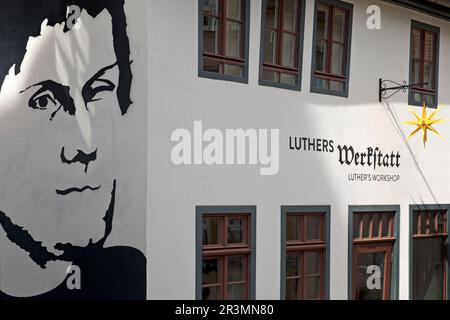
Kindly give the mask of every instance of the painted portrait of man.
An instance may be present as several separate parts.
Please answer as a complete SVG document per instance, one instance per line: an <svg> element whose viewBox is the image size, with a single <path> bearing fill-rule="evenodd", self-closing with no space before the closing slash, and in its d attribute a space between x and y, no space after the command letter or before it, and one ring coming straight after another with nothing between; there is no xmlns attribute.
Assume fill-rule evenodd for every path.
<svg viewBox="0 0 450 320"><path fill-rule="evenodd" d="M0 165L0 299L146 299L146 257L140 250L131 246L107 244L114 225L120 181L116 172L117 158L116 137L122 135L119 124L135 108L131 96L133 81L131 53L123 0L1 0L0 5Z"/></svg>

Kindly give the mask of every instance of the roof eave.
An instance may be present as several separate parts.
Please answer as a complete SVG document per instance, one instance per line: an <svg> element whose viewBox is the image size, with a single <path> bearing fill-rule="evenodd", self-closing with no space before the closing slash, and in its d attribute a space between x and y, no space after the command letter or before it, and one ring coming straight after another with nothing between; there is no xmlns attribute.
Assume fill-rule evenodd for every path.
<svg viewBox="0 0 450 320"><path fill-rule="evenodd" d="M424 1L412 0L382 0L388 2L402 6L408 8L445 20L450 21L450 8L432 2L424 3Z"/></svg>

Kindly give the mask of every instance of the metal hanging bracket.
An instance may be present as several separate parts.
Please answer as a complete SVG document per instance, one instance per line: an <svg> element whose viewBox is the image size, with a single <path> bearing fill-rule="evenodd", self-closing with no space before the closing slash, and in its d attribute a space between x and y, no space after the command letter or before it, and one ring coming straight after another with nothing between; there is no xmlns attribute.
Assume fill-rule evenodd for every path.
<svg viewBox="0 0 450 320"><path fill-rule="evenodd" d="M388 99L393 96L400 91L403 91L405 94L409 88L417 86L427 85L429 83L427 82L416 84L409 84L405 81L404 80L401 84L397 82L390 80L384 80L380 78L379 81L379 102L382 102L383 99ZM388 93L388 91L395 91L392 93ZM389 88L388 85L392 85Z"/></svg>

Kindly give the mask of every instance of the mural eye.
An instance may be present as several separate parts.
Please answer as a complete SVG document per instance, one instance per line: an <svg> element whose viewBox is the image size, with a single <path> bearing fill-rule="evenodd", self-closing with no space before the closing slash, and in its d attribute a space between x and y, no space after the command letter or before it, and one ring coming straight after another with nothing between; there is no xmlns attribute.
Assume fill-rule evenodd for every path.
<svg viewBox="0 0 450 320"><path fill-rule="evenodd" d="M83 90L83 95L86 102L89 102L98 101L102 99L102 97L101 93L106 92L110 92L114 91L116 87L114 83L109 80L103 79L97 79L86 89L88 90Z"/></svg>
<svg viewBox="0 0 450 320"><path fill-rule="evenodd" d="M37 95L32 97L29 102L29 106L34 109L45 110L49 108L56 108L57 106L57 102L53 95L50 91L46 91Z"/></svg>

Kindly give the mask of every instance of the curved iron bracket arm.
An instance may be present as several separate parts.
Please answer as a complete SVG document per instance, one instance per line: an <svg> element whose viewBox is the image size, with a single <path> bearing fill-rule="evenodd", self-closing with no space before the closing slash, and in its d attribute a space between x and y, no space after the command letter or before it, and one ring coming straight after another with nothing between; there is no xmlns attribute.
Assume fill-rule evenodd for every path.
<svg viewBox="0 0 450 320"><path fill-rule="evenodd" d="M407 84L406 80L401 83L396 82L391 80L384 80L380 78L379 81L379 102L382 102L383 99L388 99L393 96L400 91L403 91L405 94L410 87L426 85L429 83L427 82L415 84ZM389 93L389 91L394 91L393 93ZM389 88L388 85L392 85Z"/></svg>

